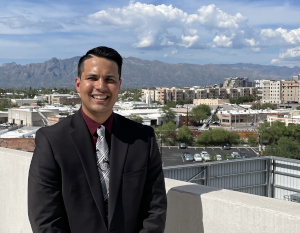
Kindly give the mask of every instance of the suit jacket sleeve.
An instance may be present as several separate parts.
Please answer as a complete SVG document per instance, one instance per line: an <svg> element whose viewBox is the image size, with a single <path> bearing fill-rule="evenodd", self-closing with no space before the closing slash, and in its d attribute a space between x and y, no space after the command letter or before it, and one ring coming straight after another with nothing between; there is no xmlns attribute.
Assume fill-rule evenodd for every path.
<svg viewBox="0 0 300 233"><path fill-rule="evenodd" d="M61 175L59 167L55 158L50 144L47 138L43 132L39 130L36 135L36 146L30 166L28 182L28 214L33 233L47 232L56 233L68 233L70 232L63 200L62 195L61 182Z"/></svg>
<svg viewBox="0 0 300 233"><path fill-rule="evenodd" d="M144 212L148 214L144 218L143 223L143 227L140 233L160 233L164 232L166 217L167 202L163 171L162 172L162 167L161 156L158 148L153 129L152 128L151 147L150 156L147 169L147 177L144 192L144 203L147 204L143 206L149 210Z"/></svg>

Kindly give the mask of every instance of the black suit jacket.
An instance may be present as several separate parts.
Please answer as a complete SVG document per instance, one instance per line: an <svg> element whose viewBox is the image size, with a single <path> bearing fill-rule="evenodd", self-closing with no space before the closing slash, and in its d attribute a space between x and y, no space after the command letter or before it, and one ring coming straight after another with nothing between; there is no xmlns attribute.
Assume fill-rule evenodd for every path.
<svg viewBox="0 0 300 233"><path fill-rule="evenodd" d="M109 188L110 192L108 218L105 213L101 185L96 163L96 157L90 134L80 111L53 126L41 128L36 134L36 146L30 166L28 186L28 209L29 219L34 233L63 233L67 232L78 233L90 233L117 232L121 233L152 232L158 233L164 231L167 205L164 180L160 156L155 138L153 129L127 119L115 113L112 127L110 159L110 179Z"/></svg>

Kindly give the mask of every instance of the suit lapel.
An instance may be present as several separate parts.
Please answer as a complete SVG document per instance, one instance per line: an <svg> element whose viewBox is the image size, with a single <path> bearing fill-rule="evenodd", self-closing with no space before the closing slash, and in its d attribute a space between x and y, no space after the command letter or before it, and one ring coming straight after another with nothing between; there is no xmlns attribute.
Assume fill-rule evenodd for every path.
<svg viewBox="0 0 300 233"><path fill-rule="evenodd" d="M118 114L114 113L114 117L112 130L111 141L110 164L110 175L109 188L110 192L109 201L109 214L108 219L110 224L115 211L120 186L122 181L124 166L127 154L128 146L128 134L126 134L127 131L124 122L122 125L122 118Z"/></svg>
<svg viewBox="0 0 300 233"><path fill-rule="evenodd" d="M107 218L105 212L102 189L96 162L96 157L95 152L93 148L93 144L91 140L90 134L87 127L81 114L81 109L75 113L72 118L70 125L73 129L73 130L70 134L72 138L78 153L86 175L88 182L90 188L97 207L106 226L108 226Z"/></svg>

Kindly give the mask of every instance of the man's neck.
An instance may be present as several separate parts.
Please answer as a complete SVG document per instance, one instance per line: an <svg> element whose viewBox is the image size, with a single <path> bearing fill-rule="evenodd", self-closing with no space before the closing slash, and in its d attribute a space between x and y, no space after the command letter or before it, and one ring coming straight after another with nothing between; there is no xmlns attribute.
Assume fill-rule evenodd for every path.
<svg viewBox="0 0 300 233"><path fill-rule="evenodd" d="M84 105L82 105L82 109L83 111L88 117L101 125L109 118L112 113L112 109L110 112L97 113L93 112L92 113L85 108Z"/></svg>

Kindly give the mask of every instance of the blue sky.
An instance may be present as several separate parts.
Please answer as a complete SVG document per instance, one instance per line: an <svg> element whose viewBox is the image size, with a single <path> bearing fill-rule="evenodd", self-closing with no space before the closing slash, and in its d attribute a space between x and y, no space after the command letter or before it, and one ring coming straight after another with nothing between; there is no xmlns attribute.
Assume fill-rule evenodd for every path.
<svg viewBox="0 0 300 233"><path fill-rule="evenodd" d="M65 1L49 0L29 1L6 1L0 0L0 64L14 61L20 64L26 64L34 62L43 62L54 57L62 59L83 55L87 50L100 45L108 46L117 49L123 57L132 56L148 60L158 60L170 63L218 64L223 63L252 63L266 65L273 65L300 66L300 23L299 19L300 5L300 0L281 1L219 0L214 1L198 0L173 0L159 1L155 0L137 1L127 1L91 0L87 3L79 0Z"/></svg>

